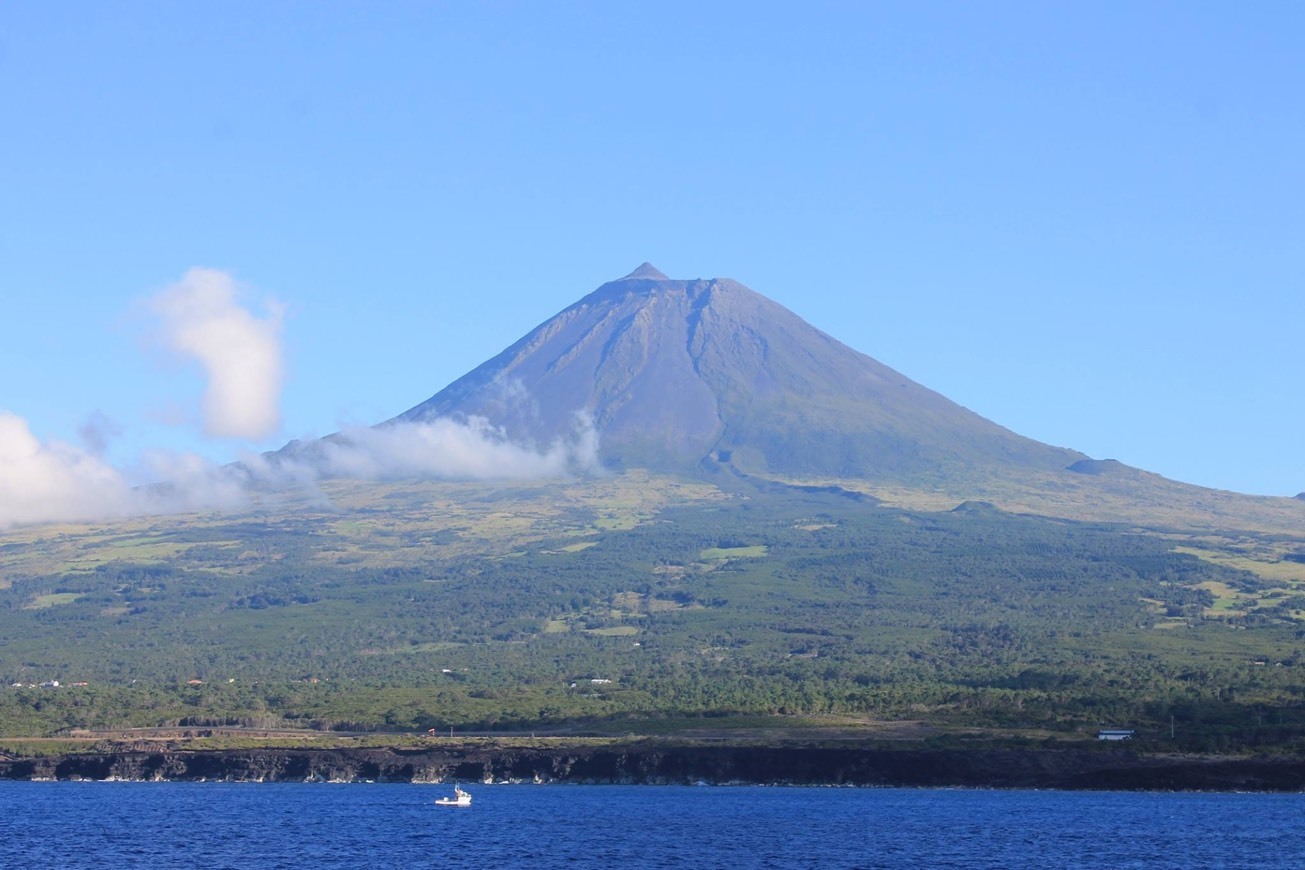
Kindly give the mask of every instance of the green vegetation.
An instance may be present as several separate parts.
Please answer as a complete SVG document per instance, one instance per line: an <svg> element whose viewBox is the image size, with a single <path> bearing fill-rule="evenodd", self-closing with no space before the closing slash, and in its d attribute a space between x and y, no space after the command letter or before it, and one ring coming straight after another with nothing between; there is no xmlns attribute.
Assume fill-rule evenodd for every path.
<svg viewBox="0 0 1305 870"><path fill-rule="evenodd" d="M22 608L26 610L39 610L72 603L83 596L79 593L51 593L37 596Z"/></svg>
<svg viewBox="0 0 1305 870"><path fill-rule="evenodd" d="M1082 737L1106 726L1132 727L1192 749L1305 743L1305 662L1298 650L1305 633L1305 592L1293 566L1254 571L1302 548L1282 535L1196 536L1010 515L993 509L927 513L884 508L829 492L723 491L634 474L570 486L393 485L376 496L348 483L330 491L337 510L281 509L273 514L21 530L0 539L0 734L30 738L84 728L180 727L424 732L428 729L666 733L731 721L892 721Z"/></svg>
<svg viewBox="0 0 1305 870"><path fill-rule="evenodd" d="M711 560L722 560L736 558L757 558L764 557L767 551L764 545L745 546L713 547L703 550L700 555L700 559Z"/></svg>

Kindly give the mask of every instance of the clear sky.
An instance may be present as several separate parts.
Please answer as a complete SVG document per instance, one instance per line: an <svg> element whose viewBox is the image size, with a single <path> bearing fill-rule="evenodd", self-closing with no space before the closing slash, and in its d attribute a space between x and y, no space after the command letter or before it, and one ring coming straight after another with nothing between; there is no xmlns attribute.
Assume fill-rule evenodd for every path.
<svg viewBox="0 0 1305 870"><path fill-rule="evenodd" d="M191 451L214 460L389 417L419 403L592 289L648 260L673 277L734 277L837 338L1018 433L1197 484L1265 495L1305 491L1305 354L1305 5L1297 2L603 3L76 2L0 4L0 410L24 421L41 444L73 443L128 469L148 450ZM204 356L229 350L219 335L201 351L185 347L161 302L200 280L240 283L237 299L284 365L272 395L280 415L259 429L203 428Z"/></svg>

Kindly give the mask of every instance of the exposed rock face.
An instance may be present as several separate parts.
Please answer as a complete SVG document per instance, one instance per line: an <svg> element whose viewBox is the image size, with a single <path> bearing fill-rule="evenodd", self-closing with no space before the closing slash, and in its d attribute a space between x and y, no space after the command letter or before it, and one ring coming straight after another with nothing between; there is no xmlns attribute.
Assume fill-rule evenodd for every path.
<svg viewBox="0 0 1305 870"><path fill-rule="evenodd" d="M774 302L729 279L671 280L647 263L625 277L604 285L428 400L399 416L399 420L482 417L503 428L511 439L546 445L573 432L577 414L585 414L599 433L601 457L609 465L680 471L724 465L748 471L904 480L938 476L980 466L992 474L1011 467L1054 473L1085 457L1080 453L1050 446L1016 435L833 339Z"/></svg>
<svg viewBox="0 0 1305 870"><path fill-rule="evenodd" d="M477 749L419 749L174 751L71 755L58 758L0 759L0 778L25 779L434 782L439 781L514 781L653 784L712 783L761 783L881 786L1165 790L1229 790L1296 791L1305 788L1305 759L1244 758L1240 759L1141 755L1125 750L910 750L813 747L661 746L521 748L490 746Z"/></svg>

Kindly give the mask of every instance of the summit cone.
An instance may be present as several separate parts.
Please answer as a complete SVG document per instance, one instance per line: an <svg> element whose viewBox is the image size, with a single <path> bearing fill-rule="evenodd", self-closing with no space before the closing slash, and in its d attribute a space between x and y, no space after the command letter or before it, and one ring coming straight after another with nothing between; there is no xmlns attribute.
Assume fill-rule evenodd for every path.
<svg viewBox="0 0 1305 870"><path fill-rule="evenodd" d="M394 420L399 421L483 417L514 441L544 446L573 432L578 417L591 421L599 436L601 460L610 468L639 467L672 472L726 468L746 474L847 477L916 483L968 475L1001 476L1002 470L1059 471L1086 456L1024 438L962 407L820 331L777 303L728 278L672 280L647 262L625 277L605 284L544 323L499 354Z"/></svg>

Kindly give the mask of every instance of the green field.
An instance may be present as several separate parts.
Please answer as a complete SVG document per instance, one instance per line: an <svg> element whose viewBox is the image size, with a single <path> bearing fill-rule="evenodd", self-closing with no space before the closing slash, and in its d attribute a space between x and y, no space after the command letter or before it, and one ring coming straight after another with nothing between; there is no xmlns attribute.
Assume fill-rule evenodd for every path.
<svg viewBox="0 0 1305 870"><path fill-rule="evenodd" d="M72 603L84 596L79 593L59 592L39 595L23 606L23 610L40 610Z"/></svg>
<svg viewBox="0 0 1305 870"><path fill-rule="evenodd" d="M705 549L699 554L699 558L706 560L723 560L741 558L763 558L767 553L765 545L753 545L751 546L714 547Z"/></svg>

